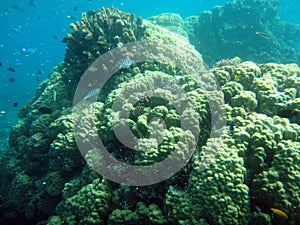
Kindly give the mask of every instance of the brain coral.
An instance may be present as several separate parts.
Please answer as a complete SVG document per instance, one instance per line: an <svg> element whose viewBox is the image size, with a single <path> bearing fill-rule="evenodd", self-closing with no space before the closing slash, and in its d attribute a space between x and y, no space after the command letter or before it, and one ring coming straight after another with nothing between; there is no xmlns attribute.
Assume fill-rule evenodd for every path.
<svg viewBox="0 0 300 225"><path fill-rule="evenodd" d="M218 80L225 102L227 124L223 136L216 138L210 136L211 127L221 127L211 122L219 113L212 110L208 100L219 100L218 95L207 95L189 72L191 67L201 70L203 66L201 55L195 51L186 38L115 9L101 9L100 11L83 14L82 21L72 25L72 32L66 37L67 51L64 62L54 68L47 80L41 84L34 98L21 111L22 117L12 130L9 141L10 149L1 155L0 175L1 224L174 224L295 224L299 221L300 151L299 96L300 70L296 64L257 64L250 62L216 67L210 71ZM126 43L132 40L161 41L178 45L199 59L196 66L183 55L175 57L169 49L162 54L165 64L152 62L137 63L116 73L96 102L81 101L77 106L94 112L81 115L72 110L72 98L79 79L93 59L110 49ZM113 182L94 172L79 153L74 134L74 121L80 125L79 134L90 147L85 156L91 165L102 158L94 158L96 149L90 141L98 134L111 154L125 163L143 166L155 163L170 155L175 149L179 149L178 161L191 145L195 145L195 151L188 163L173 176L162 182L146 186L130 186ZM136 148L150 150L133 153L117 138L114 127L124 128L126 124L137 140ZM181 72L166 59L173 57L183 65ZM285 212L287 219L273 212L271 208ZM40 107L50 107L51 114L42 113ZM96 122L96 130L89 130L92 119ZM268 7L268 14L273 15L276 10ZM182 121L191 129L182 129ZM184 90L184 94L179 94L178 89ZM139 55L148 55L147 50ZM128 118L124 117L122 113L128 113ZM118 100L122 103L115 105ZM210 84L208 77L206 84Z"/></svg>

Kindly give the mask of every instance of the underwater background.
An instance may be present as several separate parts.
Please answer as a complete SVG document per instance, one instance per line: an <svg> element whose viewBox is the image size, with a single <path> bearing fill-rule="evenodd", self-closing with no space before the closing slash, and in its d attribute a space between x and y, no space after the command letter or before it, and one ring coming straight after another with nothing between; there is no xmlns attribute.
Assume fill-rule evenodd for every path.
<svg viewBox="0 0 300 225"><path fill-rule="evenodd" d="M0 1L0 77L1 81L0 122L0 147L1 155L0 182L0 224L296 224L300 224L300 110L300 3L296 0L246 0L224 1L219 0L159 1L155 0L141 1L136 0L120 1L82 0L78 1L64 0L43 1L37 0L21 1ZM103 8L100 14L113 18L114 12L128 23L129 14L135 14L128 28L134 32L128 39L122 38L118 43L128 43L134 40L161 40L187 47L192 53L199 56L215 76L224 95L227 125L224 144L214 166L199 173L201 166L200 159L207 143L211 141L208 133L210 116L207 100L190 77L184 75L177 84L190 94L199 114L200 138L195 154L184 169L166 181L145 187L135 187L114 183L95 173L85 162L81 156L72 135L70 111L74 92L80 76L98 55L89 48L89 42L82 44L92 54L87 60L81 53L83 49L77 48L84 41L80 33L86 24L79 25L75 22L82 20L82 12L96 11ZM110 129L111 119L108 114L113 100L121 85L127 82L134 85L142 80L144 72L154 80L160 76L168 80L177 73L176 69L156 65L138 64L134 67L134 62L122 61L119 68L126 71L109 84L105 93L101 93L96 106L101 136L113 155L137 165L149 165L169 155L175 139L181 135L173 108L167 104L153 103L151 97L146 96L140 105L135 107L131 116L135 123L131 128L140 139L148 137L143 132L152 128L140 126L139 116L152 117L154 107L167 122L169 139L160 146L159 153L144 155L136 155L134 160L121 151L122 146L116 140ZM107 29L105 43L97 50L103 55L109 48L119 46L108 41L111 30ZM87 13L87 19L97 14ZM71 67L76 62L81 66ZM145 21L140 24L139 16ZM70 35L80 40L74 41Z"/></svg>

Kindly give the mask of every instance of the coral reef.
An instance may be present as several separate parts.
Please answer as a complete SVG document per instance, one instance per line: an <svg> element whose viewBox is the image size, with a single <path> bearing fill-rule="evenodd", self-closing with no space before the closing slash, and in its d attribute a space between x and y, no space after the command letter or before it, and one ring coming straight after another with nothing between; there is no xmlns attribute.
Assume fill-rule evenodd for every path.
<svg viewBox="0 0 300 225"><path fill-rule="evenodd" d="M156 16L151 16L151 17L147 19L153 23L153 24L158 25L167 29L173 32L181 35L185 37L188 37L188 35L184 28L185 23L184 22L184 21L179 14L168 13L164 13Z"/></svg>
<svg viewBox="0 0 300 225"><path fill-rule="evenodd" d="M228 2L223 6L216 6L210 11L203 11L196 22L194 18L189 20L190 24L187 29L190 40L204 56L204 60L210 65L213 65L215 61L225 58L230 58L238 56L245 60L254 60L259 63L266 63L270 62L279 63L300 63L300 52L297 44L300 38L300 29L297 25L282 21L277 17L279 6L279 0L236 0Z"/></svg>
<svg viewBox="0 0 300 225"><path fill-rule="evenodd" d="M56 211L59 216L64 223L71 224L89 225L92 224L103 224L106 219L108 213L109 207L109 203L111 196L107 183L102 181L96 178L92 183L87 185L83 187L75 194L68 198L62 200L62 201L57 207Z"/></svg>
<svg viewBox="0 0 300 225"><path fill-rule="evenodd" d="M141 17L135 18L133 14L129 14L113 8L109 9L107 8L103 8L97 12L91 11L82 14L81 21L70 25L73 31L63 39L63 42L67 43L65 59L65 63L79 66L84 69L100 55L114 48L130 42L140 40L144 33L146 28L143 24L143 21Z"/></svg>
<svg viewBox="0 0 300 225"><path fill-rule="evenodd" d="M300 68L295 64L256 64L250 61L235 63L221 63L207 73L200 73L208 87L212 83L210 74L216 77L222 92L208 96L192 74L193 69L202 72L203 62L201 57L188 42L187 38L115 9L101 9L100 11L83 14L82 21L72 25L72 32L66 37L67 51L64 62L54 68L47 80L40 85L34 98L20 110L21 118L11 132L9 141L10 149L1 155L0 180L1 224L152 224L283 224L294 225L299 221L300 151L300 121L299 117L300 87ZM136 63L115 73L104 88L96 102L82 101L72 108L72 99L80 77L93 60L113 48L134 40L158 41L175 44L191 54L175 56L170 49L164 50L161 56L150 61ZM159 183L145 186L131 186L113 182L96 173L90 166L97 165L102 156L98 154L92 140L98 135L112 156L129 165L147 166L161 161L177 150L176 162L180 162L190 147L195 146L195 150L190 160L178 173ZM220 126L211 122L219 113L211 110L210 100L219 101L218 96L224 96L226 111L223 120L227 120L226 129L223 135L217 138L210 136L211 128ZM250 12L257 14L257 21L272 20L277 12L276 1L268 1L270 5L265 5L266 1L256 1L258 6ZM229 3L201 16L219 15L219 19L235 10L236 4L241 4L241 16L253 0ZM134 146L139 150L134 153L120 139L130 129L138 141ZM89 148L85 155L88 165L79 151L74 132L74 123L78 124L78 134ZM136 52L137 56L149 57L149 51ZM287 218L274 213L274 208L285 213ZM94 113L78 114L77 108ZM190 55L200 60L191 63L188 59ZM266 13L261 15L259 8L266 7ZM97 130L90 130L93 119ZM182 64L181 68L176 67L177 60ZM110 168L112 173L118 174L114 168ZM248 22L241 19L241 24Z"/></svg>

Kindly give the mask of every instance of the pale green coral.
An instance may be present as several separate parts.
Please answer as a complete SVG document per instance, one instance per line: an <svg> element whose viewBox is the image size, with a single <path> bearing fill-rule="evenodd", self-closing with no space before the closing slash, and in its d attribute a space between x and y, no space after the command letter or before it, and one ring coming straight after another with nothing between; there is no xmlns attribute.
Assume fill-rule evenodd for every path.
<svg viewBox="0 0 300 225"><path fill-rule="evenodd" d="M198 172L201 168L202 161L206 161L206 155L200 155L195 161L195 166L191 174L189 182L190 182L190 191L192 199L191 201L194 207L199 208L197 211L200 215L197 216L205 218L208 223L223 224L245 224L249 218L250 204L248 197L249 188L245 184L246 169L243 166L244 163L243 158L238 155L239 151L240 151L238 146L232 146L233 140L228 137L224 137L226 138L225 144L218 149L218 154L212 164L203 172ZM194 215L196 218L196 211Z"/></svg>
<svg viewBox="0 0 300 225"><path fill-rule="evenodd" d="M136 212L129 210L123 210L117 209L113 211L109 216L108 224L111 225L130 225L138 222L138 216Z"/></svg>
<svg viewBox="0 0 300 225"><path fill-rule="evenodd" d="M64 204L60 204L56 211L59 216L68 224L78 224L83 225L98 224L102 224L105 220L109 208L109 204L111 196L109 192L109 188L107 183L103 182L99 179L95 179L92 183L85 186L80 189L76 194L71 197L64 199Z"/></svg>
<svg viewBox="0 0 300 225"><path fill-rule="evenodd" d="M264 171L256 176L253 180L253 185L252 187L254 196L259 199L269 208L278 208L282 210L287 213L290 221L299 221L299 207L300 199L299 195L300 177L299 171L300 159L299 157L300 153L300 148L298 142L293 142L289 140L283 140L276 146L270 169Z"/></svg>
<svg viewBox="0 0 300 225"><path fill-rule="evenodd" d="M58 172L50 172L45 178L44 184L45 182L45 188L47 192L50 196L57 196L61 194L65 183L65 180L62 175Z"/></svg>
<svg viewBox="0 0 300 225"><path fill-rule="evenodd" d="M188 36L184 29L184 25L183 27L184 22L180 15L178 14L169 13L165 13L157 16L153 16L148 19L153 23L153 24L161 26L173 32L181 35L186 37Z"/></svg>
<svg viewBox="0 0 300 225"><path fill-rule="evenodd" d="M181 151L183 154L189 151L190 146L195 146L200 131L199 126L199 122L203 123L204 128L208 113L206 109L207 101L204 93L199 90L192 91L185 93L181 93L179 86L184 79L178 79L173 76L160 72L145 71L145 74L139 74L124 86L124 82L120 84L118 89L114 90L108 97L104 112L104 118L107 120L103 120L99 126L104 128L110 132L100 131L100 135L102 135L103 139L108 141L113 140L114 136L110 131L124 131L130 127L129 133L132 131L140 139L135 147L138 151L135 155L134 165L148 165L161 161L175 151ZM186 131L179 127L180 125L190 129ZM111 137L107 136L111 133Z"/></svg>
<svg viewBox="0 0 300 225"><path fill-rule="evenodd" d="M117 209L112 212L109 217L108 224L124 225L137 224L165 224L166 220L162 214L161 210L159 209L157 205L153 204L151 204L148 206L144 205L142 202L138 202L136 207L136 211L126 210L121 210Z"/></svg>
<svg viewBox="0 0 300 225"><path fill-rule="evenodd" d="M18 172L13 180L12 179L12 184L7 194L7 199L8 201L13 203L14 204L24 204L25 201L28 200L28 199L32 193L33 192L29 190L32 190L33 186L33 182L32 178L25 173L23 172L19 172L19 174ZM28 192L24 194L24 190L28 190Z"/></svg>
<svg viewBox="0 0 300 225"><path fill-rule="evenodd" d="M243 62L234 67L235 66L224 66L219 68L215 68L212 70L222 85L222 90L225 96L225 100L233 106L239 106L240 104L248 110L252 110L272 116L274 115L278 115L282 117L286 117L297 123L299 116L299 97L300 69L294 64L290 64L286 65L270 63L267 64L257 65L251 62Z"/></svg>
<svg viewBox="0 0 300 225"><path fill-rule="evenodd" d="M52 216L48 219L47 224L48 225L61 225L63 220L58 216Z"/></svg>
<svg viewBox="0 0 300 225"><path fill-rule="evenodd" d="M253 111L257 106L257 102L255 93L254 93L250 91L241 91L239 94L234 96L231 101L232 101L232 106L236 106L236 107L240 106L246 109L246 110Z"/></svg>
<svg viewBox="0 0 300 225"><path fill-rule="evenodd" d="M245 117L236 117L233 124L235 125L233 132L233 136L235 140L244 140L239 143L243 150L240 154L245 158L245 166L248 171L247 182L251 191L251 198L255 199L256 205L263 208L256 207L254 221L258 222L261 214L268 213L270 208L277 208L282 210L288 214L291 222L298 220L296 211L299 204L298 188L300 184L298 163L299 159L299 139L298 135L300 126L295 124L290 124L288 120L276 116L272 118L262 114L252 113ZM261 210L256 213L257 209ZM264 215L261 219L266 218Z"/></svg>

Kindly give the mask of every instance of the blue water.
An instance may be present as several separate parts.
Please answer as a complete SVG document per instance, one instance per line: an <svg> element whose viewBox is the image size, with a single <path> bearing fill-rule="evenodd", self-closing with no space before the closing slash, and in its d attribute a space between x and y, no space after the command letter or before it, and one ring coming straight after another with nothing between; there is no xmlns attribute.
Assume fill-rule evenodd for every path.
<svg viewBox="0 0 300 225"><path fill-rule="evenodd" d="M198 15L205 10L209 10L216 5L222 5L227 1L223 0L190 0L186 1L178 0L151 0L143 1L139 0L117 1L108 0L96 1L82 0L78 1L66 0L58 0L46 1L36 0L32 1L26 0L17 0L13 1L3 0L0 3L0 25L1 29L0 44L0 60L3 65L0 69L0 79L1 85L0 94L1 98L0 103L0 111L6 112L0 115L0 125L6 130L0 133L2 140L7 138L6 132L9 127L14 124L17 118L15 115L18 108L34 96L36 89L40 82L46 79L51 69L56 65L63 60L65 50L65 44L61 43L61 39L70 31L69 24L80 19L81 12L90 10L94 10L102 6L107 7L113 6L127 12L147 18L153 15L157 15L166 12L178 13L183 17L194 15ZM280 11L279 15L282 20L286 20L300 25L300 13L299 0L281 0ZM8 71L9 66L15 68L15 72ZM11 77L16 78L14 83L8 82ZM17 107L12 106L15 103L19 103Z"/></svg>

